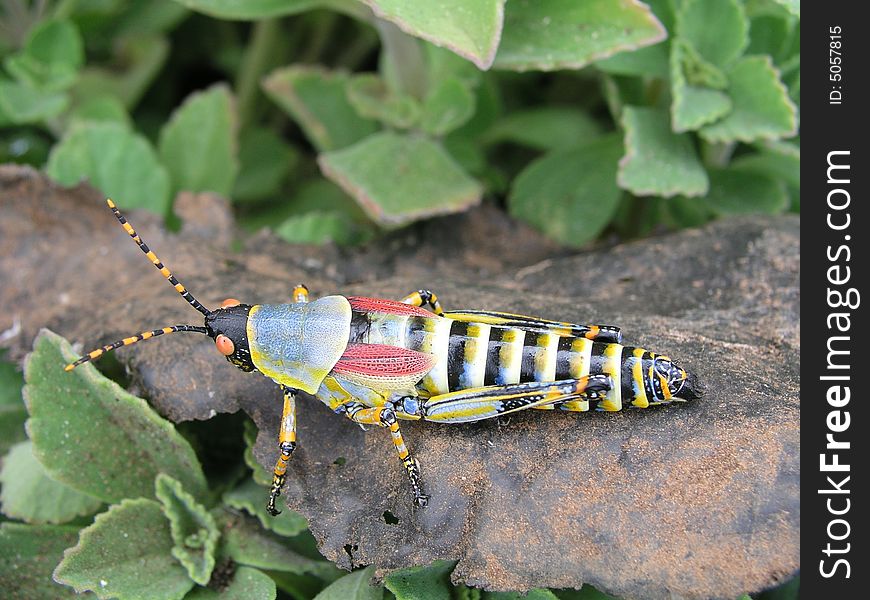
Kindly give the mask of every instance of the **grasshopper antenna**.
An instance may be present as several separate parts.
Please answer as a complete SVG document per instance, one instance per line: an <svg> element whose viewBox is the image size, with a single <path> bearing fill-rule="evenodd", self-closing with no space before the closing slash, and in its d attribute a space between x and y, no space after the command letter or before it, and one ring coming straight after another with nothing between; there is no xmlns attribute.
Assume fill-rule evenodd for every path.
<svg viewBox="0 0 870 600"><path fill-rule="evenodd" d="M170 271L140 237L119 210L111 199L107 199L107 204L125 230L132 238L148 258L175 289L189 304L204 315L208 315L212 312L202 305L175 277Z"/></svg>
<svg viewBox="0 0 870 600"><path fill-rule="evenodd" d="M132 238L148 258L184 299L199 312L206 316L212 312L202 305L177 279L140 237L119 210L111 199L107 199L107 204L125 230ZM208 331L205 327L183 324L143 332L117 341L94 350L74 362L67 365L64 370L70 371L80 364L96 359L105 353L120 347L129 345L158 336L178 332L194 332L208 335Z"/></svg>
<svg viewBox="0 0 870 600"><path fill-rule="evenodd" d="M65 371L70 371L81 364L97 359L105 353L123 346L128 346L140 341L149 339L153 337L176 332L194 332L208 335L207 328L198 326L182 324L143 332L106 345L92 351L72 363L65 366Z"/></svg>

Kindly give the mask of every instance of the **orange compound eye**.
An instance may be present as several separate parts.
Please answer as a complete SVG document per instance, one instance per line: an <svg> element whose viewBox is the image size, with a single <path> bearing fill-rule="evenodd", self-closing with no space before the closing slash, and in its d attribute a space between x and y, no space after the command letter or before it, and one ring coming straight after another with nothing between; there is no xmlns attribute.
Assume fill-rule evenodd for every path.
<svg viewBox="0 0 870 600"><path fill-rule="evenodd" d="M215 339L215 344L218 351L222 354L226 356L231 356L234 352L234 345L231 339L226 336L220 333Z"/></svg>
<svg viewBox="0 0 870 600"><path fill-rule="evenodd" d="M228 298L221 302L221 308L226 308L238 305L242 303L238 300L234 298Z"/></svg>

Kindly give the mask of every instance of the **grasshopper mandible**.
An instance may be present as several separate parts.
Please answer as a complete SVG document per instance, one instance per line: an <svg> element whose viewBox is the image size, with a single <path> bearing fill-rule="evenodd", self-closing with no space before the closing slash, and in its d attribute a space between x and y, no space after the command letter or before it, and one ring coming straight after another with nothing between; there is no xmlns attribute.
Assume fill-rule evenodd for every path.
<svg viewBox="0 0 870 600"><path fill-rule="evenodd" d="M268 501L268 512L277 515L276 502L285 481L287 466L296 445L296 395L300 391L313 395L335 412L359 423L387 427L406 471L417 507L425 507L430 497L423 493L419 464L406 447L399 425L400 419L458 423L481 420L533 408L583 412L593 409L616 412L624 407L640 408L701 397L702 387L695 376L675 364L670 358L636 347L622 345L620 328L606 325L580 325L500 312L468 310L445 312L435 294L427 290L414 291L401 301L333 295L310 301L307 287L297 285L290 304L245 304L230 298L213 311L206 308L174 277L109 199L107 204L126 231L182 297L204 316L204 326L182 324L144 332L98 348L65 367L68 371L111 350L157 336L182 331L205 334L213 339L218 352L244 372L258 371L278 384L283 392L283 411L279 434L279 451Z"/></svg>

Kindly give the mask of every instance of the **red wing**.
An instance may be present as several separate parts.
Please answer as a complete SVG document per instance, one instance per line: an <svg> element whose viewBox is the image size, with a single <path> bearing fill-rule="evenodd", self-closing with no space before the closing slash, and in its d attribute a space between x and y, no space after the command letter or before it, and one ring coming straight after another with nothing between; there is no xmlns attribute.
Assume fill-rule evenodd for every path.
<svg viewBox="0 0 870 600"><path fill-rule="evenodd" d="M422 377L435 365L435 356L399 347L375 344L349 344L345 352L334 367L334 371L344 374L353 373L361 375L393 377L400 376L417 376Z"/></svg>
<svg viewBox="0 0 870 600"><path fill-rule="evenodd" d="M401 315L433 316L433 314L425 309L398 301L392 300L352 296L347 298L350 303L353 310L364 312L377 312Z"/></svg>

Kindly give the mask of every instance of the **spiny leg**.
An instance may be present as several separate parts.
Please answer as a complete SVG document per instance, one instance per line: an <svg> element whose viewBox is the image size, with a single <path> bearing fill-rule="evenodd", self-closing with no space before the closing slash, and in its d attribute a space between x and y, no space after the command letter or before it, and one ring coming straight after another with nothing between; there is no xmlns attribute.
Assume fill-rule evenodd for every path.
<svg viewBox="0 0 870 600"><path fill-rule="evenodd" d="M414 497L414 504L420 507L424 507L428 504L429 496L424 494L422 490L420 468L417 459L412 457L404 441L398 422L397 413L391 403L377 407L366 407L360 403L351 402L342 406L345 415L356 423L378 425L389 429L395 447L406 471Z"/></svg>
<svg viewBox="0 0 870 600"><path fill-rule="evenodd" d="M283 387L284 398L283 411L279 434L279 448L280 452L273 471L273 478L267 507L267 511L274 517L282 512L276 509L276 500L280 494L285 481L287 466L291 456L296 447L296 417L295 390Z"/></svg>
<svg viewBox="0 0 870 600"><path fill-rule="evenodd" d="M531 408L537 408L576 400L593 401L602 400L614 383L609 375L594 375L574 379L546 382L530 382L500 386L490 386L463 390L434 396L423 402L420 411L424 420L451 423L477 421Z"/></svg>
<svg viewBox="0 0 870 600"><path fill-rule="evenodd" d="M309 300L309 291L307 287L303 284L299 284L294 287L292 294L294 304L295 303L307 303Z"/></svg>
<svg viewBox="0 0 870 600"><path fill-rule="evenodd" d="M429 290L421 289L405 296L402 300L403 303L409 304L420 307L426 306L430 306L434 313L439 316L443 315L444 311L435 293Z"/></svg>

